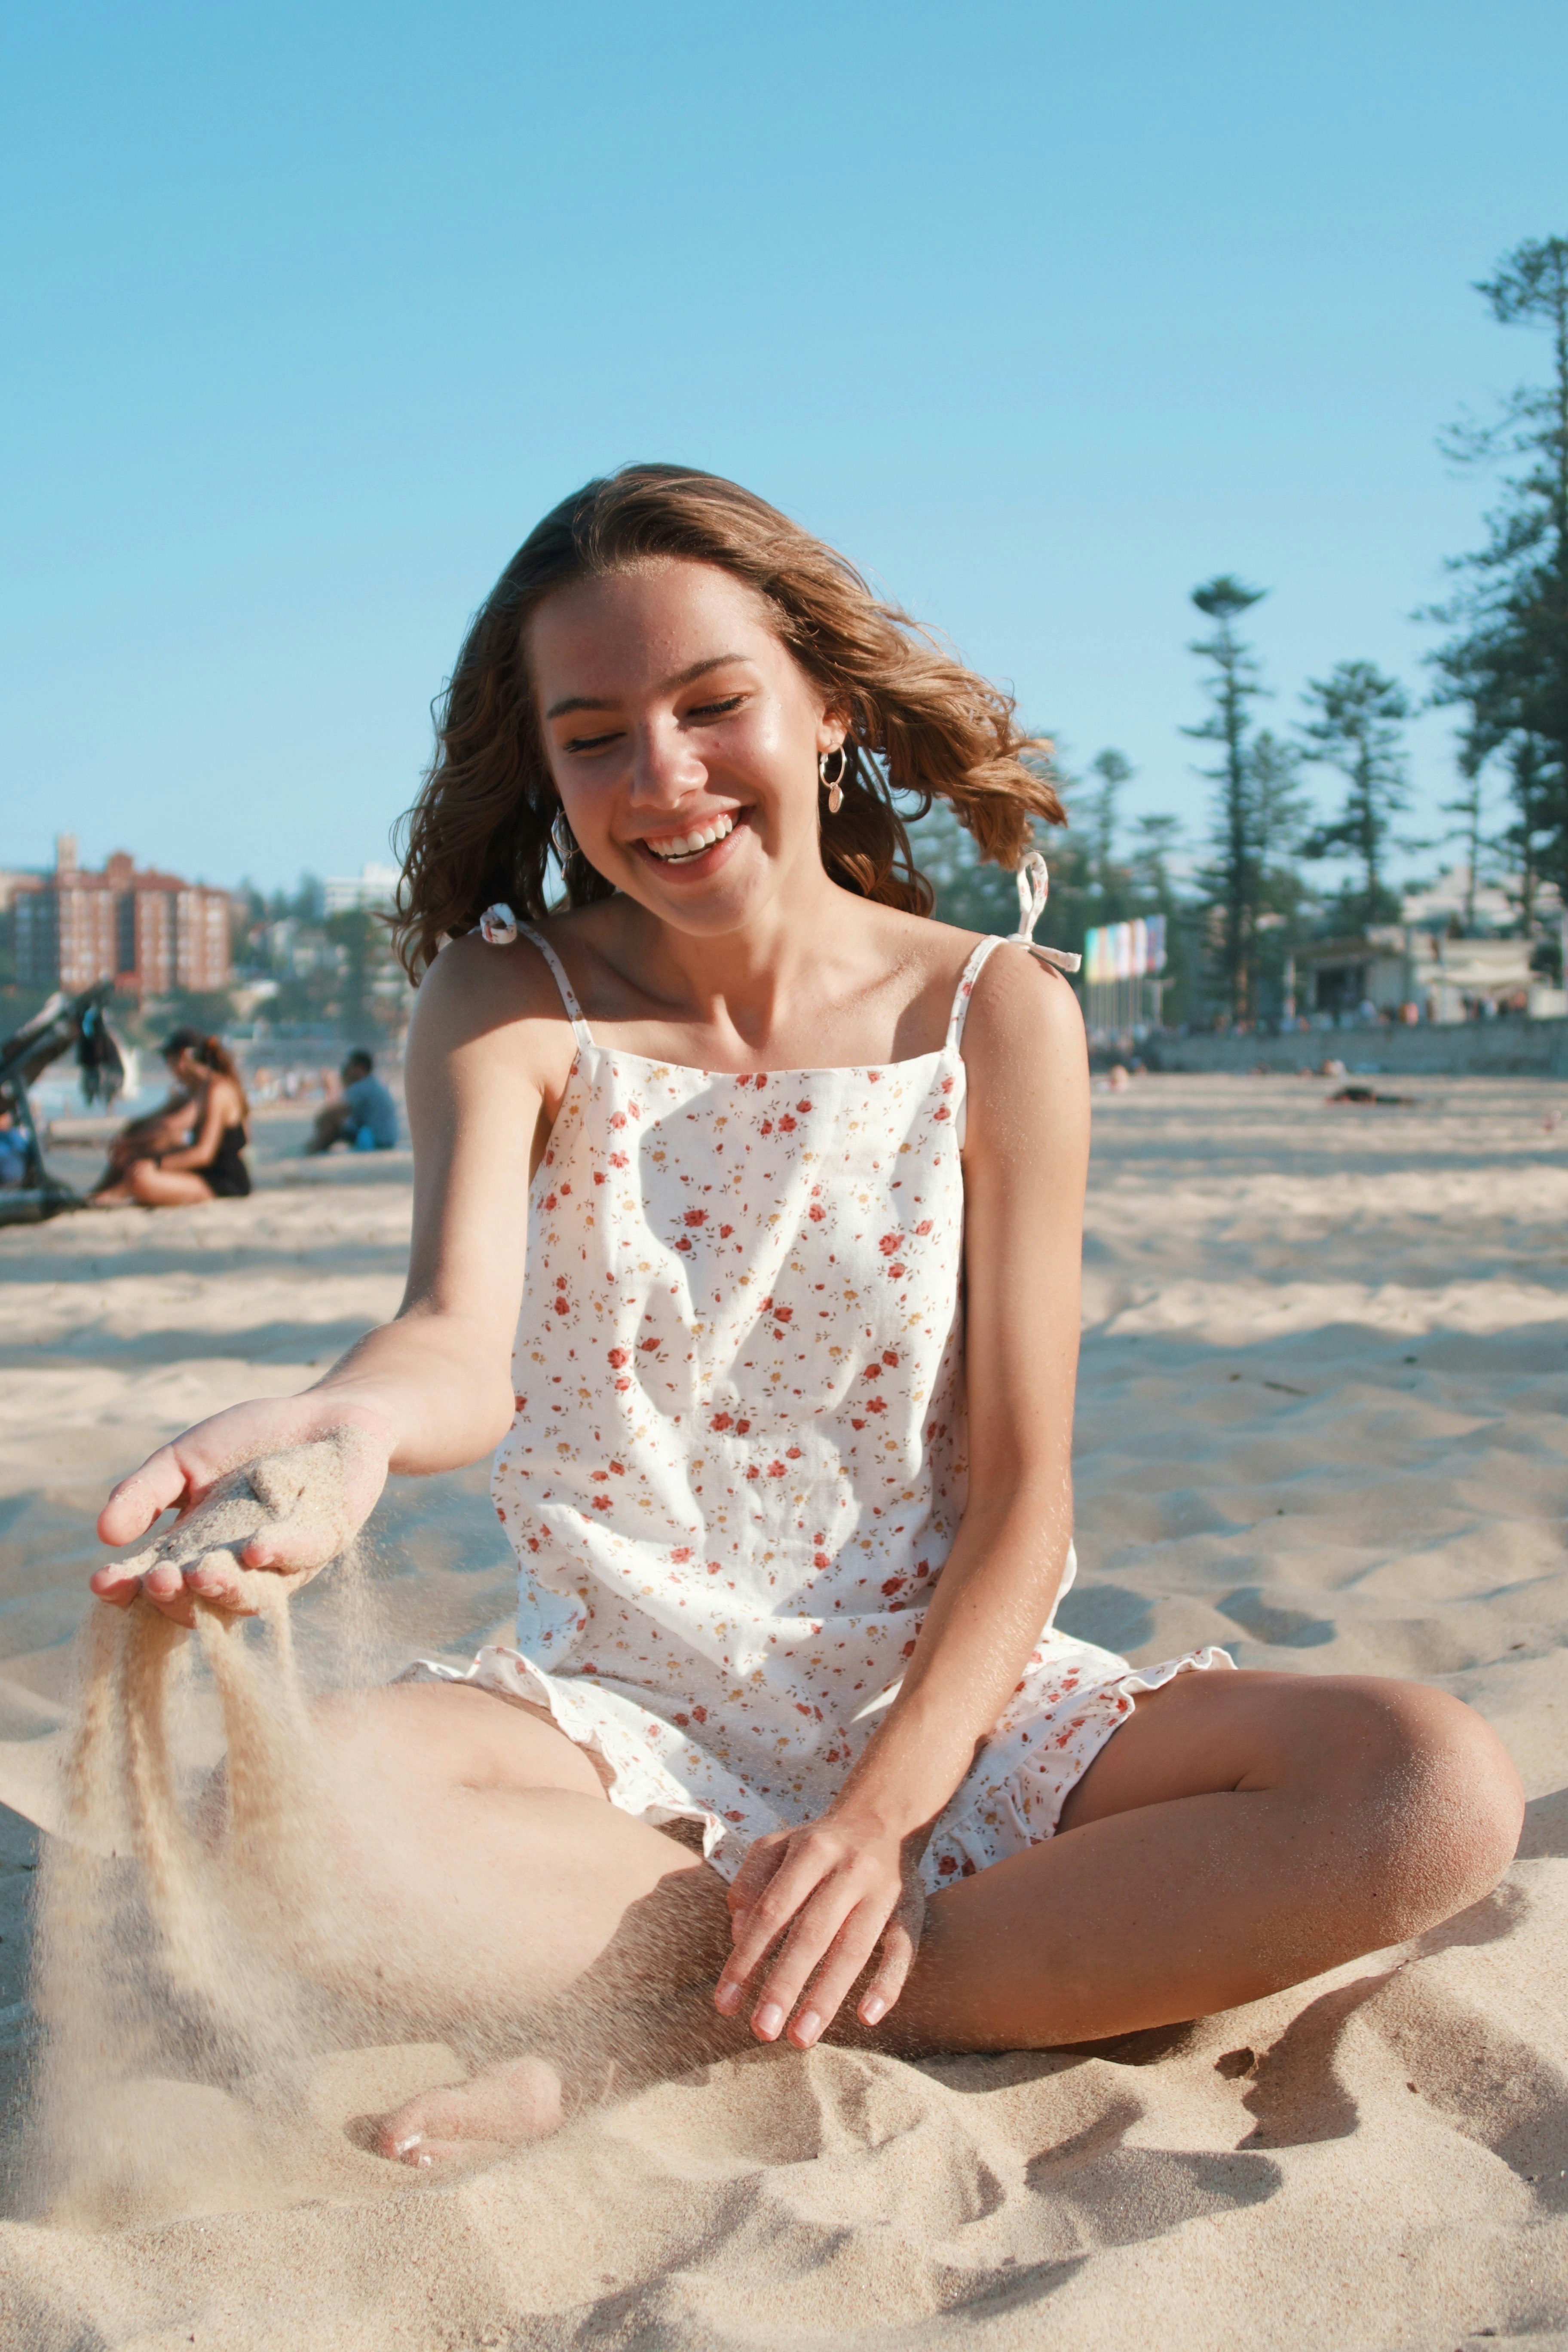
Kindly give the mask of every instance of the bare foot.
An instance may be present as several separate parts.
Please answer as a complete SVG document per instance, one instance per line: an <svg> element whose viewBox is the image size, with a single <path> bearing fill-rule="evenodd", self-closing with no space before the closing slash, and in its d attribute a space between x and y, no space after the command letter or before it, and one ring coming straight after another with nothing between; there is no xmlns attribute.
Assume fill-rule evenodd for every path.
<svg viewBox="0 0 1568 2352"><path fill-rule="evenodd" d="M421 2094L379 2120L373 2137L377 2154L424 2169L474 2153L480 2145L512 2145L551 2136L565 2121L566 2095L561 2074L553 2065L537 2055L529 2055L479 2073L467 2082Z"/></svg>

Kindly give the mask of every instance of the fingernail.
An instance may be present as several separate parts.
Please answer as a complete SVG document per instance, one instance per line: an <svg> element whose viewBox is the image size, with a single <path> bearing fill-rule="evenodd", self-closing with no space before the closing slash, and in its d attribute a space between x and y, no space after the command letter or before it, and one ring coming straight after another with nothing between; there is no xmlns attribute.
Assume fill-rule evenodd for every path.
<svg viewBox="0 0 1568 2352"><path fill-rule="evenodd" d="M817 2039L823 2029L823 2022L819 2014L814 2010L807 2010L795 2020L794 2032L795 2040L804 2045L809 2045Z"/></svg>
<svg viewBox="0 0 1568 2352"><path fill-rule="evenodd" d="M731 2015L739 2009L743 1996L743 1987L738 1982L728 1980L719 1983L714 1997L715 2006L721 2014Z"/></svg>
<svg viewBox="0 0 1568 2352"><path fill-rule="evenodd" d="M886 2012L888 2004L882 1997L877 1994L870 1994L862 2003L859 2013L863 2021L870 2027L878 2023Z"/></svg>
<svg viewBox="0 0 1568 2352"><path fill-rule="evenodd" d="M763 2038L769 2040L776 2038L784 2022L784 2012L776 2002L768 2002L760 2008L753 2021L757 2032Z"/></svg>
<svg viewBox="0 0 1568 2352"><path fill-rule="evenodd" d="M419 2146L424 2135L417 2132L395 2144L395 2154L400 2158L405 2157L410 2150Z"/></svg>

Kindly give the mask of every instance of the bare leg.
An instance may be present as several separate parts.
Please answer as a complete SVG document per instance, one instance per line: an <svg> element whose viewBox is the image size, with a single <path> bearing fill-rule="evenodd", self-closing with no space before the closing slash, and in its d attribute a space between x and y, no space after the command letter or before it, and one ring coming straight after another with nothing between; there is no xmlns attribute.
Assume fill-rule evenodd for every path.
<svg viewBox="0 0 1568 2352"><path fill-rule="evenodd" d="M135 1161L121 1181L91 1195L93 1206L107 1207L134 1203L151 1207L198 1204L211 1201L215 1196L203 1176L193 1171L168 1171L151 1160Z"/></svg>
<svg viewBox="0 0 1568 2352"><path fill-rule="evenodd" d="M1422 1931L1486 1895L1511 1861L1522 1819L1522 1793L1505 1749L1479 1717L1443 1693L1391 1680L1252 1673L1186 1675L1142 1699L1070 1795L1056 1838L935 1896L917 1964L889 2026L911 2048L1053 2047L1202 2016L1241 2004Z"/></svg>
<svg viewBox="0 0 1568 2352"><path fill-rule="evenodd" d="M730 1944L724 1883L686 1845L609 1805L595 1763L541 1715L459 1685L405 1685L323 1711L334 1795L344 1791L341 1862L376 1925L375 1987L363 1988L369 2008L491 2059L469 2083L427 2094L382 2120L381 2151L420 2164L454 2153L446 2141L524 2138L555 2129L572 2105L622 2084L673 2072L747 2042L747 2031L711 2011L710 1991Z"/></svg>
<svg viewBox="0 0 1568 2352"><path fill-rule="evenodd" d="M335 1144L347 1139L352 1117L349 1108L344 1102L328 1104L316 1115L310 1138L304 1147L305 1156L312 1156L330 1151Z"/></svg>
<svg viewBox="0 0 1568 2352"><path fill-rule="evenodd" d="M1488 1893L1511 1857L1522 1809L1517 1781L1502 1747L1479 1717L1444 1695L1414 1685L1357 1678L1216 1674L1185 1676L1141 1701L1070 1797L1058 1838L935 1895L914 1971L896 2011L874 2032L841 2020L831 2037L902 2052L1056 2046L1215 2012L1417 1933ZM553 2127L575 2089L591 2097L612 2071L669 2072L743 2044L747 2028L713 2013L710 1990L729 1941L722 1884L690 1852L606 1804L592 1763L550 1725L472 1690L417 1685L388 1693L359 1717L384 1806L403 1818L384 1896L386 1916L422 1910L435 1932L405 1946L400 1997L447 2004L455 2025L484 2013L538 2018L541 2053L411 2103L384 2122L384 2152L437 2158L463 2138L520 2137ZM592 2031L557 2037L573 1992L592 2009Z"/></svg>

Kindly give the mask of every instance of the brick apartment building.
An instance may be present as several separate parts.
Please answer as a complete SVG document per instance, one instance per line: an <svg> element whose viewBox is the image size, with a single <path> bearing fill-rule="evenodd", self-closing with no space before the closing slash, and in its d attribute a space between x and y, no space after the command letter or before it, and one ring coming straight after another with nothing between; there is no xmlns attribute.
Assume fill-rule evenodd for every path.
<svg viewBox="0 0 1568 2352"><path fill-rule="evenodd" d="M54 875L15 878L11 904L17 980L24 985L78 992L105 978L145 996L163 995L177 988L197 992L220 990L231 982L229 895L153 870L140 870L124 851L111 856L100 874L78 868L73 838L61 835Z"/></svg>

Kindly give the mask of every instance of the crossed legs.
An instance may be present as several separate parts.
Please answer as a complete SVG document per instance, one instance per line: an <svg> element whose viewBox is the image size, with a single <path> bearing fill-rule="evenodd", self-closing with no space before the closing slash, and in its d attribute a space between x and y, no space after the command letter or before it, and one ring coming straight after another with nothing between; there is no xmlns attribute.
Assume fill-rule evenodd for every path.
<svg viewBox="0 0 1568 2352"><path fill-rule="evenodd" d="M1069 1796L1058 1837L934 1895L917 1961L898 2008L871 2033L847 2012L828 2036L900 2053L1059 2046L1184 2020L1238 2004L1422 1931L1489 1893L1513 1855L1523 1801L1507 1753L1482 1720L1444 1693L1372 1678L1216 1673L1186 1675L1141 1700ZM608 1804L594 1764L547 1721L469 1687L403 1685L328 1718L330 1732L378 1815L373 1900L385 1928L384 1997L472 2051L479 2068L470 2082L415 2099L382 2123L384 2153L437 2162L460 2141L519 2139L554 2128L573 2103L746 2046L749 2022L717 2016L710 1990L730 1943L723 1883L692 1851Z"/></svg>

